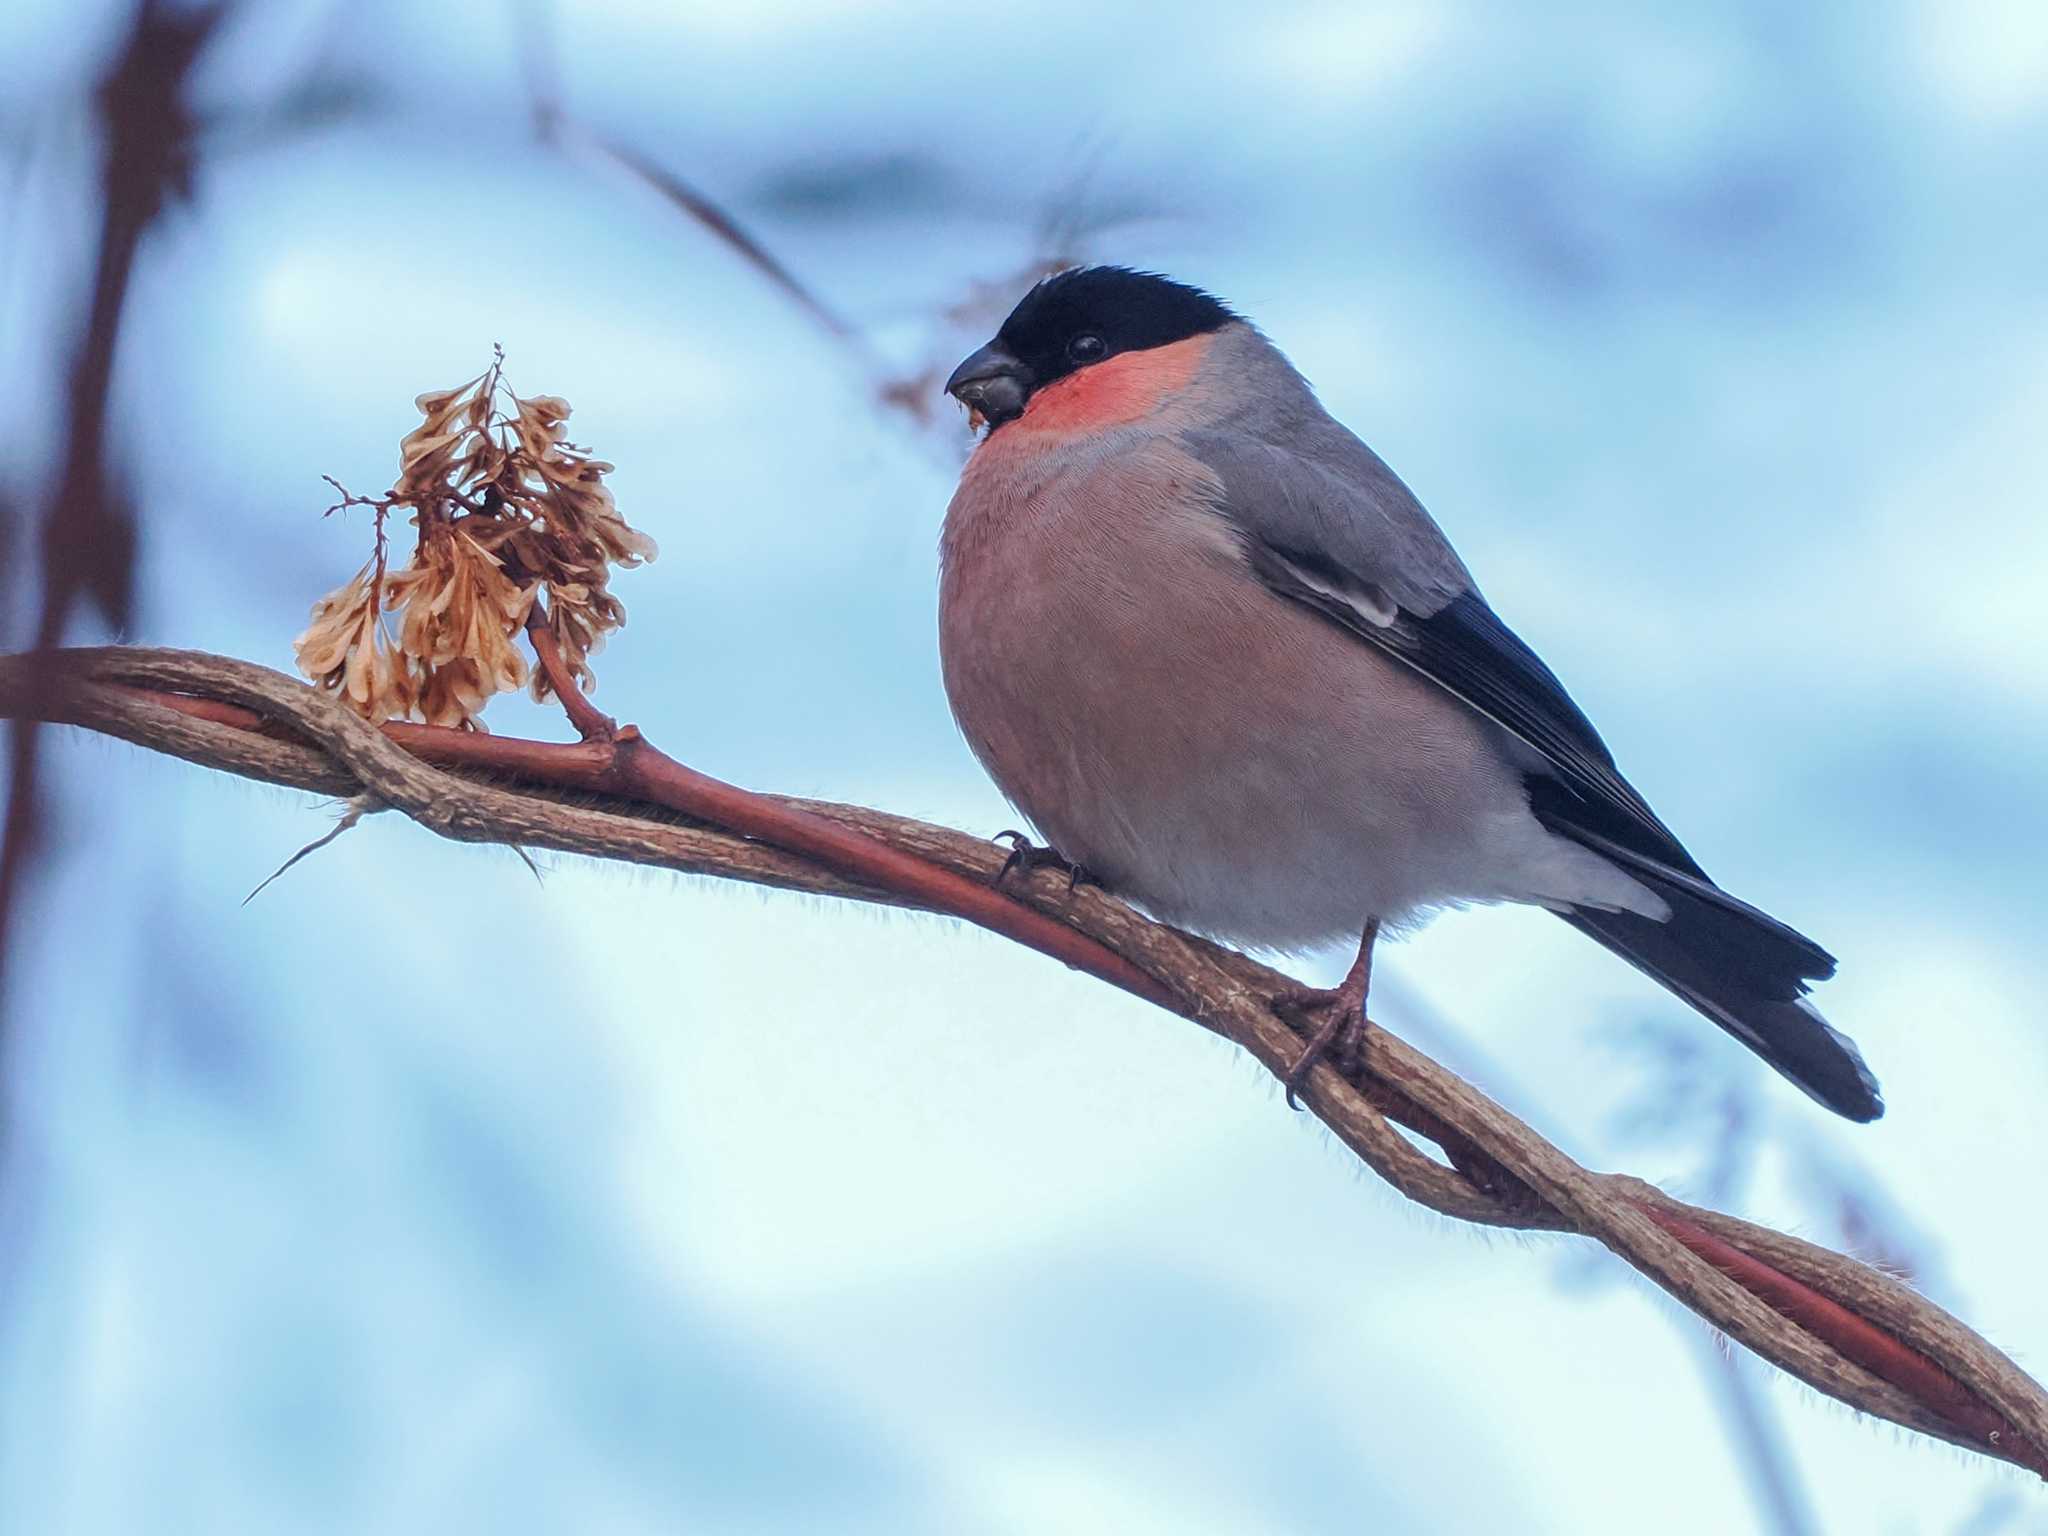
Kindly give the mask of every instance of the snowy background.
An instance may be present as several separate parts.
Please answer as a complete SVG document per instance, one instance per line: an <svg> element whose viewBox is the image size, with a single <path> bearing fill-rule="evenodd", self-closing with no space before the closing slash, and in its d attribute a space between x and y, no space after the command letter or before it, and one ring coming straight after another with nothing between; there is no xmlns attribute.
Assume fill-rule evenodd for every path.
<svg viewBox="0 0 2048 1536"><path fill-rule="evenodd" d="M193 197L149 233L120 335L113 443L143 509L138 639L288 663L308 606L368 552L364 517L323 519L322 471L369 490L393 473L413 394L474 376L500 341L516 388L563 394L661 560L619 579L631 624L599 660L600 702L694 765L756 787L870 802L990 834L1013 820L954 734L936 675L933 544L967 434L879 401L875 381L943 370L980 339L1048 247L1159 268L1212 288L1256 318L1445 523L1498 609L1562 674L1629 772L1715 875L1842 957L1822 1000L1879 1071L1891 1112L1868 1130L1833 1121L1669 998L1542 913L1458 913L1385 955L1375 1010L1587 1160L1892 1260L2038 1373L2048 1367L2041 862L2048 853L2048 8L2012 3L1426 5L1238 6L250 3L231 17L194 81L213 120ZM1419 1532L2038 1531L2048 1499L2027 1477L1867 1422L1756 1368L1731 1377L1700 1325L1584 1244L1480 1234L1403 1206L1225 1044L1024 952L950 924L554 859L538 884L518 860L377 816L242 907L249 888L329 822L317 801L52 732L53 849L32 886L5 987L8 1154L0 1173L0 1529L11 1531ZM61 440L63 375L97 231L90 90L130 19L124 6L25 2L0 12L0 490L39 507ZM691 179L861 333L844 345L644 182L535 139L526 106L539 67L574 120ZM1764 1499L1726 1406L1740 1390L1785 1488ZM559 734L550 714L504 700L498 730Z"/></svg>

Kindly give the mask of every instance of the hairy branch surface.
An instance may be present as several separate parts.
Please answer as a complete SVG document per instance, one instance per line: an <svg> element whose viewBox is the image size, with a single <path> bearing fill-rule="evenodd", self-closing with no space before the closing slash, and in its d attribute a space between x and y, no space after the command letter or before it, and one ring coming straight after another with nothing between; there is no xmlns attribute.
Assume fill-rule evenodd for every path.
<svg viewBox="0 0 2048 1536"><path fill-rule="evenodd" d="M0 716L79 725L227 773L332 795L367 796L450 838L561 851L959 916L1055 957L1224 1036L1284 1078L1303 1042L1269 1005L1294 983L1244 956L1153 922L1100 891L1050 876L994 885L1004 852L986 840L875 810L752 793L697 773L655 749L634 728L578 712L582 742L555 744L401 723L375 727L300 682L252 663L194 652L114 647L0 656ZM1442 1214L1486 1225L1577 1234L1597 1240L1723 1333L1812 1387L1866 1412L2048 1477L2048 1394L1976 1332L1893 1277L1816 1244L1676 1200L1643 1181L1584 1168L1481 1092L1376 1026L1357 1083L1320 1063L1302 1083L1301 1099L1358 1156L1404 1195ZM1441 1148L1440 1162L1398 1126Z"/></svg>

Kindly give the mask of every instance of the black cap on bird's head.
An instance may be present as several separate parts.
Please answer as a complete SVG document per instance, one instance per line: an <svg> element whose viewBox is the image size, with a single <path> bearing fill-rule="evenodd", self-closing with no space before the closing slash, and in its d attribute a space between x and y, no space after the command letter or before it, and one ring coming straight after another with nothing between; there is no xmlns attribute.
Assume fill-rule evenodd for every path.
<svg viewBox="0 0 2048 1536"><path fill-rule="evenodd" d="M998 426L1020 414L1032 393L1057 379L1119 354L1164 346L1217 330L1241 318L1213 295L1157 274L1113 266L1074 267L1041 281L1020 300L993 340L963 361L946 383L946 391Z"/></svg>

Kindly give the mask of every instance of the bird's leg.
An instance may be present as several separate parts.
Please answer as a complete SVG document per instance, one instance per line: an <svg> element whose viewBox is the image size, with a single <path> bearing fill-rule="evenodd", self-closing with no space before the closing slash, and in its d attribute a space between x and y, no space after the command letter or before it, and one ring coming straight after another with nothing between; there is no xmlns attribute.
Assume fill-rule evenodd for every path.
<svg viewBox="0 0 2048 1536"><path fill-rule="evenodd" d="M1283 1079L1288 1107L1297 1108L1296 1092L1316 1063L1334 1051L1333 1064L1345 1078L1354 1080L1362 1062L1367 1025L1366 1004L1371 979L1372 955L1381 921L1375 916L1367 921L1357 954L1344 980L1333 989L1299 987L1274 998L1273 1007L1283 1019L1299 1030L1313 1030L1304 1049Z"/></svg>
<svg viewBox="0 0 2048 1536"><path fill-rule="evenodd" d="M1037 845L1023 832L1012 829L997 833L993 841L1007 841L1012 845L1008 856L992 883L998 886L1014 871L1021 869L1027 878L1041 867L1065 871L1068 877L1067 891L1070 895L1082 884L1100 884L1085 868L1068 860L1052 847Z"/></svg>

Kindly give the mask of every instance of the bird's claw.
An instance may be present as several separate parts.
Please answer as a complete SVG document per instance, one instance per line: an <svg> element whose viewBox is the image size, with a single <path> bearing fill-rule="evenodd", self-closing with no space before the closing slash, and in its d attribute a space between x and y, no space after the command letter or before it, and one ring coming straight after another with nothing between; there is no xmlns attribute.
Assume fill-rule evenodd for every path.
<svg viewBox="0 0 2048 1536"><path fill-rule="evenodd" d="M1065 871L1068 877L1067 892L1070 896L1079 886L1099 884L1085 868L1067 859L1053 848L1036 844L1022 831L1007 829L996 834L992 841L1011 843L1010 852L991 883L999 887L1012 872L1021 869L1027 878L1042 867Z"/></svg>
<svg viewBox="0 0 2048 1536"><path fill-rule="evenodd" d="M1307 1038L1304 1049L1282 1078L1288 1108L1299 1110L1298 1092L1317 1063L1326 1060L1348 1081L1356 1082L1362 1068L1369 1024L1365 1016L1364 999L1347 986L1327 989L1300 987L1274 997L1271 1005L1276 1015Z"/></svg>
<svg viewBox="0 0 2048 1536"><path fill-rule="evenodd" d="M1378 915L1367 918L1355 958L1340 985L1327 989L1295 985L1277 994L1270 1002L1275 1015L1308 1038L1303 1051L1282 1077L1289 1109L1300 1109L1296 1094L1316 1064L1335 1049L1334 1068L1355 1087L1363 1068L1366 1037L1370 1027L1366 1007L1371 985L1373 951L1382 925Z"/></svg>

